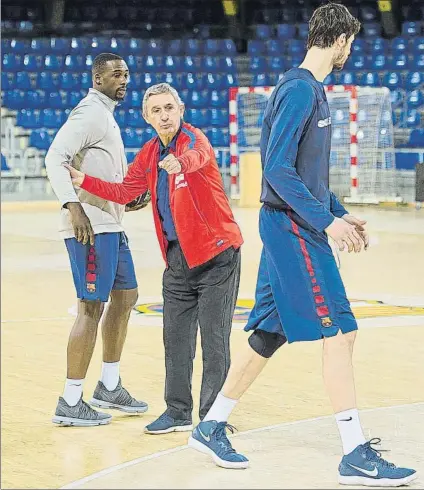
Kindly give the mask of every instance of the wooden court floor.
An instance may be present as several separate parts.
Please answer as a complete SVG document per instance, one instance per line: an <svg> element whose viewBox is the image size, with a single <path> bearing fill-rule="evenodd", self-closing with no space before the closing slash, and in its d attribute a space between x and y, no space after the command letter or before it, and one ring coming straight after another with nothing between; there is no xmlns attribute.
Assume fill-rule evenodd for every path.
<svg viewBox="0 0 424 490"><path fill-rule="evenodd" d="M154 234L150 208L126 215L125 222L138 274L141 311L152 311L152 316L135 312L131 319L127 342L121 364L123 381L132 393L149 403L149 412L140 416L130 416L113 412L113 422L108 426L89 428L61 428L51 424L51 417L63 388L67 337L73 321L74 291L64 246L57 233L58 204L47 203L2 203L2 291L1 372L2 434L1 488L58 488L87 477L76 486L88 488L241 488L251 482L254 488L298 488L309 483L300 472L290 480L278 480L277 462L267 463L266 455L288 443L292 454L309 455L306 444L315 451L314 458L319 458L324 438L336 456L339 449L336 430L331 417L317 428L313 425L283 425L288 423L330 415L331 411L321 381L321 347L319 342L290 345L272 359L260 377L238 405L230 421L240 432L234 441L242 449L257 455L251 459L261 470L229 475L215 468L203 456L188 450L181 451L188 434L144 435L143 427L163 412L164 369L160 311L151 308L151 303L160 305L161 282L163 265ZM417 422L419 403L424 401L424 212L413 209L381 209L358 207L350 211L367 219L372 238L370 251L357 255L341 254L341 271L360 326L355 354L356 375L359 407L370 412L364 412L365 427L375 427L371 435L389 438L391 448L390 459L408 464L408 446L424 442L423 424ZM257 231L257 209L234 209L244 236L240 305L250 305L253 297L261 243ZM99 339L85 385L85 399L89 398L100 374L101 352ZM246 342L247 334L242 331L242 314L232 333L232 352ZM195 422L201 374L201 352L199 347L194 374ZM135 463L123 470L90 479L90 475L130 461ZM313 486L335 488L335 475L330 470ZM161 459L142 458L173 448L177 451ZM207 472L209 486L202 487L202 474L194 463ZM280 427L266 432L245 432L276 424ZM424 469L423 450L415 463ZM401 405L406 409L391 408Z"/></svg>

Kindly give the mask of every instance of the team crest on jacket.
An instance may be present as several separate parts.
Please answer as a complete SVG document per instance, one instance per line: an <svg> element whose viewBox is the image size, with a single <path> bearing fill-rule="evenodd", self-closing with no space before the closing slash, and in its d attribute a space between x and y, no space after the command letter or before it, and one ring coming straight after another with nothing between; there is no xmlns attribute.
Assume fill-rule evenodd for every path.
<svg viewBox="0 0 424 490"><path fill-rule="evenodd" d="M183 187L187 187L187 182L185 179L185 174L178 174L175 179L175 188L176 190Z"/></svg>

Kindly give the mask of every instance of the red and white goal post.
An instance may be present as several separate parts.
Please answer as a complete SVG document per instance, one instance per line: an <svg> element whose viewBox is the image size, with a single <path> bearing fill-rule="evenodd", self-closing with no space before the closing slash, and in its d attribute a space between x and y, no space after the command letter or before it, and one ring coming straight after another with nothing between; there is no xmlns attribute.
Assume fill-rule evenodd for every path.
<svg viewBox="0 0 424 490"><path fill-rule="evenodd" d="M325 87L331 113L332 127L332 142L330 162L330 187L346 203L363 203L398 202L402 201L397 192L392 112L389 88L383 87L362 87L350 85L333 85ZM229 123L231 194L231 199L239 199L240 191L239 156L244 152L259 152L260 135L265 107L274 87L234 87L229 89Z"/></svg>

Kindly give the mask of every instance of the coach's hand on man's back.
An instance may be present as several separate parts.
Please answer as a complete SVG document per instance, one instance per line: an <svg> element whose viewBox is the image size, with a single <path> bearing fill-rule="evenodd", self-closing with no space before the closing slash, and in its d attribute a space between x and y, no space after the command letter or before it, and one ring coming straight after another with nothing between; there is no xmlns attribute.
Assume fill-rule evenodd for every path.
<svg viewBox="0 0 424 490"><path fill-rule="evenodd" d="M159 162L159 167L163 169L169 174L176 174L180 173L182 168L181 164L177 158L173 155L171 154L167 156L163 159L163 160Z"/></svg>
<svg viewBox="0 0 424 490"><path fill-rule="evenodd" d="M354 225L347 222L345 219L336 217L332 223L327 227L325 231L336 243L340 251L343 251L347 245L349 254L351 251L360 252L364 243L364 241Z"/></svg>
<svg viewBox="0 0 424 490"><path fill-rule="evenodd" d="M69 210L71 218L71 222L74 230L75 237L79 243L81 241L85 246L88 242L92 245L94 245L94 232L91 225L90 221L85 212L80 202L70 202L65 205L68 210Z"/></svg>

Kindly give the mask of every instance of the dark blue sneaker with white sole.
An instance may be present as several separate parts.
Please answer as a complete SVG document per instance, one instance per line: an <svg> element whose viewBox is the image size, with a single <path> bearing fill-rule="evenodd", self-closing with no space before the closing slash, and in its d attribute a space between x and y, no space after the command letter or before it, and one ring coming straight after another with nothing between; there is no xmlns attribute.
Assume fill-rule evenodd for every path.
<svg viewBox="0 0 424 490"><path fill-rule="evenodd" d="M193 429L192 420L177 419L173 418L165 412L154 421L147 425L143 431L147 434L163 434L173 432L191 431Z"/></svg>
<svg viewBox="0 0 424 490"><path fill-rule="evenodd" d="M339 467L339 483L349 485L358 485L382 487L395 487L407 484L416 479L417 475L415 470L406 468L400 468L389 462L381 458L381 453L370 446L379 444L381 439L375 438L362 445L360 445L353 451L343 457Z"/></svg>
<svg viewBox="0 0 424 490"><path fill-rule="evenodd" d="M201 422L196 426L188 442L189 447L211 456L216 465L224 468L233 469L244 469L249 466L249 462L247 458L241 454L237 453L233 448L226 434L227 427L233 434L235 429L234 427L225 422L218 422L213 420Z"/></svg>

